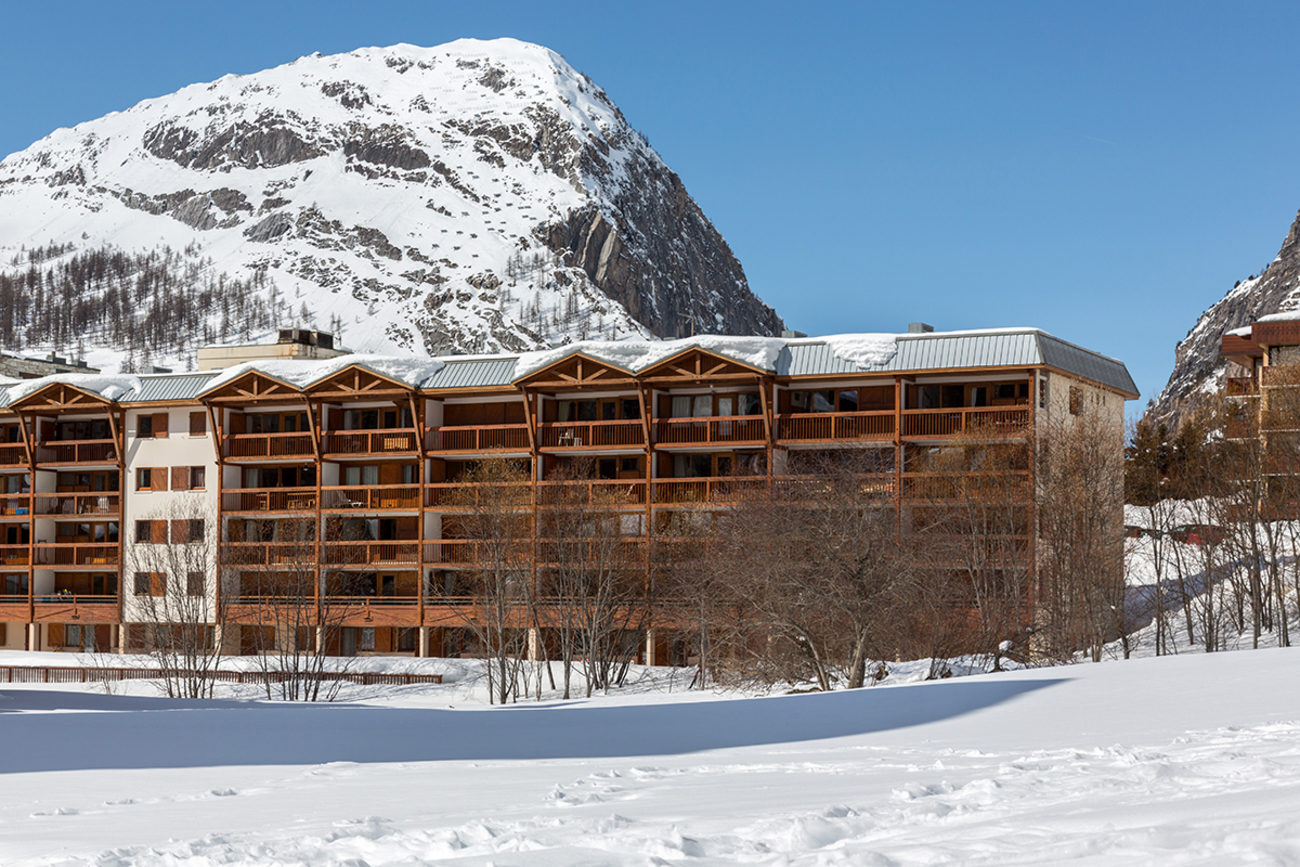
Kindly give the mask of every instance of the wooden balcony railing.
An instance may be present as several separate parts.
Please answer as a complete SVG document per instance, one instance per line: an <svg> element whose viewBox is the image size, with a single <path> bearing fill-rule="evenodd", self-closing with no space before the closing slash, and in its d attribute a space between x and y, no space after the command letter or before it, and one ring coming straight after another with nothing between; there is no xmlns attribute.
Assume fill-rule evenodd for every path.
<svg viewBox="0 0 1300 867"><path fill-rule="evenodd" d="M230 489L222 492L222 509L226 512L250 512L259 513L282 512L310 512L315 510L316 502L316 488L300 487L285 487L284 488Z"/></svg>
<svg viewBox="0 0 1300 867"><path fill-rule="evenodd" d="M119 598L116 594L90 595L63 593L35 595L33 609L36 620L40 622L66 622L74 620L84 623L114 623L120 620L120 609Z"/></svg>
<svg viewBox="0 0 1300 867"><path fill-rule="evenodd" d="M330 541L324 543L321 556L323 565L377 565L393 563L417 563L419 559L419 541Z"/></svg>
<svg viewBox="0 0 1300 867"><path fill-rule="evenodd" d="M30 514L31 504L29 493L12 493L10 494L0 494L0 516L25 516Z"/></svg>
<svg viewBox="0 0 1300 867"><path fill-rule="evenodd" d="M413 429L405 428L391 429L361 430L330 432L325 433L323 448L325 454L335 456L363 456L399 453L413 453L418 450L417 435Z"/></svg>
<svg viewBox="0 0 1300 867"><path fill-rule="evenodd" d="M326 487L322 489L322 509L330 511L381 510L417 510L420 506L419 485L386 485L377 487L361 486L350 486Z"/></svg>
<svg viewBox="0 0 1300 867"><path fill-rule="evenodd" d="M0 466L21 466L27 464L27 457L26 448L20 444L5 444L0 446Z"/></svg>
<svg viewBox="0 0 1300 867"><path fill-rule="evenodd" d="M531 507L532 497L529 483L493 483L470 485L458 482L435 482L426 485L426 505L433 508L461 510L490 505L497 507L514 506L520 508Z"/></svg>
<svg viewBox="0 0 1300 867"><path fill-rule="evenodd" d="M773 495L780 501L814 504L826 502L841 498L860 498L867 503L893 497L895 490L895 479L892 473L861 474L852 481L853 488L844 480L830 480L813 476L778 476L773 479Z"/></svg>
<svg viewBox="0 0 1300 867"><path fill-rule="evenodd" d="M1000 503L1029 501L1029 471L1004 471L1000 472L974 472L962 474L928 473L909 472L902 475L903 496L908 499L915 499L975 503L993 507Z"/></svg>
<svg viewBox="0 0 1300 867"><path fill-rule="evenodd" d="M1225 394L1228 396L1253 396L1258 394L1258 390L1254 378L1248 376L1246 377L1230 377L1225 380Z"/></svg>
<svg viewBox="0 0 1300 867"><path fill-rule="evenodd" d="M538 443L541 448L598 448L643 447L645 443L645 431L641 420L611 420L607 421L545 423L539 426Z"/></svg>
<svg viewBox="0 0 1300 867"><path fill-rule="evenodd" d="M481 543L477 540L457 539L446 539L425 542L425 557L426 565L467 565L477 563L480 558ZM514 545L520 548L531 543L528 540L518 540Z"/></svg>
<svg viewBox="0 0 1300 867"><path fill-rule="evenodd" d="M78 492L76 493L36 493L35 498L35 513L40 516L79 515L97 516L116 515L120 510L120 495L115 492Z"/></svg>
<svg viewBox="0 0 1300 867"><path fill-rule="evenodd" d="M308 433L289 432L285 433L229 434L224 438L225 457L233 459L256 458L314 458L315 452L312 436Z"/></svg>
<svg viewBox="0 0 1300 867"><path fill-rule="evenodd" d="M7 566L25 566L29 564L29 556L30 552L29 545L25 544L16 544L0 545L0 565Z"/></svg>
<svg viewBox="0 0 1300 867"><path fill-rule="evenodd" d="M1293 386L1300 385L1300 365L1272 365L1261 368L1261 385L1274 387L1283 386Z"/></svg>
<svg viewBox="0 0 1300 867"><path fill-rule="evenodd" d="M788 414L777 415L777 440L792 441L885 440L892 439L895 427L893 411L865 411L861 412Z"/></svg>
<svg viewBox="0 0 1300 867"><path fill-rule="evenodd" d="M220 549L221 562L228 565L253 567L278 565L292 570L315 568L315 542L308 540L299 542L245 541L222 542Z"/></svg>
<svg viewBox="0 0 1300 867"><path fill-rule="evenodd" d="M38 443L36 451L37 464L70 464L74 463L91 464L107 464L116 463L118 452L115 441L110 439L98 440L50 441Z"/></svg>
<svg viewBox="0 0 1300 867"><path fill-rule="evenodd" d="M120 546L114 543L104 544L76 542L64 542L60 543L37 543L35 550L35 565L117 566L120 555Z"/></svg>
<svg viewBox="0 0 1300 867"><path fill-rule="evenodd" d="M903 437L946 437L964 433L979 436L1014 436L1023 433L1029 424L1030 410L1026 408L977 407L979 408L916 409L903 411Z"/></svg>
<svg viewBox="0 0 1300 867"><path fill-rule="evenodd" d="M727 476L723 477L707 477L660 479L652 479L652 503L659 505L707 503L727 503L736 501L746 494L761 491L768 487L768 478L764 476Z"/></svg>
<svg viewBox="0 0 1300 867"><path fill-rule="evenodd" d="M762 416L718 416L714 417L673 418L656 420L654 427L656 442L662 445L700 445L750 443L761 443L766 441L766 427Z"/></svg>
<svg viewBox="0 0 1300 867"><path fill-rule="evenodd" d="M582 505L643 506L646 500L646 480L597 479L578 481L542 481L537 484L537 503L542 506Z"/></svg>
<svg viewBox="0 0 1300 867"><path fill-rule="evenodd" d="M426 449L431 452L496 452L507 451L514 452L527 451L530 447L528 426L524 424L486 426L459 426L441 427L428 432Z"/></svg>

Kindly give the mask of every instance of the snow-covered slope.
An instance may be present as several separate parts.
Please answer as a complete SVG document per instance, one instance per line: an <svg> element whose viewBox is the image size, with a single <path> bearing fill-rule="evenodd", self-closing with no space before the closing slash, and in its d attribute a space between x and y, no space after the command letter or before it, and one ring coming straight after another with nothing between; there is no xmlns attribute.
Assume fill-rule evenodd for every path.
<svg viewBox="0 0 1300 867"><path fill-rule="evenodd" d="M0 275L26 270L25 251L57 245L53 261L105 245L130 253L167 248L206 275L253 281L290 317L323 328L341 320L346 344L368 351L526 350L574 339L702 333L774 334L781 320L750 292L740 264L676 177L600 88L545 47L502 38L494 41L462 40L431 48L403 45L305 57L281 67L196 85L51 135L0 163ZM105 342L90 326L90 349ZM26 342L39 346L43 337L33 329Z"/></svg>

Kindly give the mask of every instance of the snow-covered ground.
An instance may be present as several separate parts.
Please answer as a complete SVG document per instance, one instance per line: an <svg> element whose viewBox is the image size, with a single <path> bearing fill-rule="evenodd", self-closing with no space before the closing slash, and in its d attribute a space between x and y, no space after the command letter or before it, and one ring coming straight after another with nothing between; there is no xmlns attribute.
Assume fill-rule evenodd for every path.
<svg viewBox="0 0 1300 867"><path fill-rule="evenodd" d="M1289 649L1203 654L1051 668L835 693L752 698L685 692L668 672L637 676L639 687L615 698L485 708L467 677L440 687L392 687L353 695L347 704L318 706L248 701L174 702L147 695L106 695L63 688L0 685L0 863L190 864L385 864L447 860L483 864L818 863L1286 863L1300 860L1300 694L1292 685L1300 656ZM423 662L465 674L462 662Z"/></svg>

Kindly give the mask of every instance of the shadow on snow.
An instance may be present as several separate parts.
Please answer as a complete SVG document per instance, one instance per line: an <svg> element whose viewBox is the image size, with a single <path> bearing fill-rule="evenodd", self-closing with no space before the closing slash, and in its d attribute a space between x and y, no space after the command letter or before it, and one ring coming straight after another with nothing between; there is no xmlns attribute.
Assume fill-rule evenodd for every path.
<svg viewBox="0 0 1300 867"><path fill-rule="evenodd" d="M0 691L0 728L0 740L12 746L0 751L0 773L116 768L121 769L201 767L231 765L308 765L335 762L386 762L586 758L654 755L801 741L869 733L929 723L977 711L1063 681L1059 679L960 681L783 697L622 706L517 706L507 709L445 710L231 701L189 701L22 689Z"/></svg>

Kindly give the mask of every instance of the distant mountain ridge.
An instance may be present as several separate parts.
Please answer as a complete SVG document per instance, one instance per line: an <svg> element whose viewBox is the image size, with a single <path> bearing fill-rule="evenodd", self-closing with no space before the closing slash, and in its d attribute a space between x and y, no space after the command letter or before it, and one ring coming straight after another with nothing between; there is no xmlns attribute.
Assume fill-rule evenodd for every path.
<svg viewBox="0 0 1300 867"><path fill-rule="evenodd" d="M1150 417L1176 428L1194 406L1199 396L1217 390L1222 383L1227 364L1220 356L1220 341L1226 332L1252 323L1266 315L1300 308L1300 214L1297 214L1277 256L1260 275L1241 281L1218 302L1202 313L1195 325L1177 347L1175 366L1168 382L1149 410Z"/></svg>
<svg viewBox="0 0 1300 867"><path fill-rule="evenodd" d="M8 292L20 310L30 310L36 292L65 326L51 330L20 316L0 337L5 345L63 349L70 333L111 355L125 353L135 325L108 333L110 306L135 293L129 273L111 286L88 278L50 290L66 263L93 250L143 263L152 253L176 258L178 271L155 282L167 285L187 278L216 286L238 280L251 302L232 313L201 305L164 341L144 347L156 361L176 363L184 346L212 336L231 340L282 323L342 328L347 345L367 351L520 351L577 339L702 333L779 334L782 320L751 292L739 261L675 176L599 87L545 47L505 39L461 40L429 49L406 45L306 57L274 69L195 85L53 134L0 162L0 280L0 305ZM44 274L33 276L33 249ZM161 322L169 304L157 302Z"/></svg>

